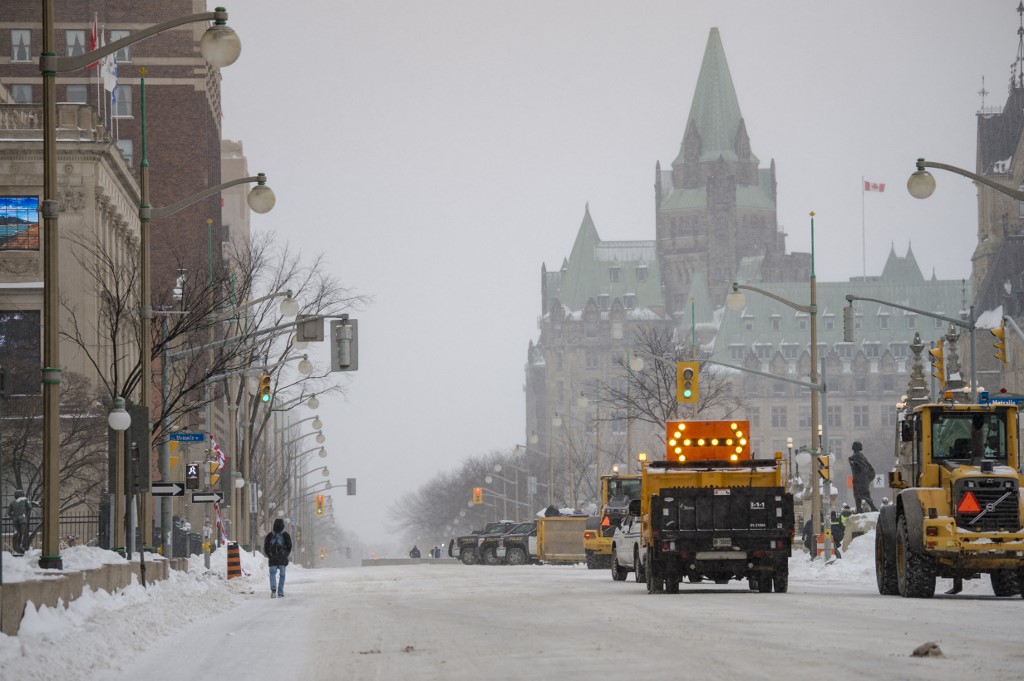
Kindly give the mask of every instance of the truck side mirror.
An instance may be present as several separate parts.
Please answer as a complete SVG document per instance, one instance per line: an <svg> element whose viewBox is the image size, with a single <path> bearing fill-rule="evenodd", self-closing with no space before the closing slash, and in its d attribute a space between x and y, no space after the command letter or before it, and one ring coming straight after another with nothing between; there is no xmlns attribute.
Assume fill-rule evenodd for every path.
<svg viewBox="0 0 1024 681"><path fill-rule="evenodd" d="M913 442L913 423L909 420L900 421L900 434L902 442Z"/></svg>
<svg viewBox="0 0 1024 681"><path fill-rule="evenodd" d="M628 510L629 515L634 516L639 516L641 512L641 504L639 499L634 499L629 501Z"/></svg>

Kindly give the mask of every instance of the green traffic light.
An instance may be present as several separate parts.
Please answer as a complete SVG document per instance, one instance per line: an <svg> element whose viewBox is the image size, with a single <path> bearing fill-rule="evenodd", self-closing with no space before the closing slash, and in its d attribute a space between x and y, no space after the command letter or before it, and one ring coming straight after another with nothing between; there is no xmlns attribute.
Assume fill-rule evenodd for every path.
<svg viewBox="0 0 1024 681"><path fill-rule="evenodd" d="M684 393L684 397L688 398L692 396L692 391L689 389L685 389L683 395Z"/></svg>
<svg viewBox="0 0 1024 681"><path fill-rule="evenodd" d="M265 394L261 396L262 401L265 402L269 402L271 398L270 394Z"/></svg>

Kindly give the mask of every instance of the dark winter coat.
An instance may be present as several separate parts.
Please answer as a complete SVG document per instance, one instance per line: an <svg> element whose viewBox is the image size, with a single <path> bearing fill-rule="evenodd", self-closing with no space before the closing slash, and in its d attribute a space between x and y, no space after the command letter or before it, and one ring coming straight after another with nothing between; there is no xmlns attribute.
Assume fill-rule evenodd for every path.
<svg viewBox="0 0 1024 681"><path fill-rule="evenodd" d="M875 472L873 467L861 451L857 451L849 456L849 463L853 479L853 484L856 489L868 489L875 476Z"/></svg>
<svg viewBox="0 0 1024 681"><path fill-rule="evenodd" d="M26 496L22 495L17 497L9 503L8 510L8 514L16 526L27 522L33 504Z"/></svg>
<svg viewBox="0 0 1024 681"><path fill-rule="evenodd" d="M279 518L274 521L273 531L267 534L264 543L264 553L268 558L268 564L274 566L289 565L288 557L292 549L292 540L289 533L284 530L284 521ZM271 540L275 534L282 534L285 551L284 557L270 558L270 544Z"/></svg>

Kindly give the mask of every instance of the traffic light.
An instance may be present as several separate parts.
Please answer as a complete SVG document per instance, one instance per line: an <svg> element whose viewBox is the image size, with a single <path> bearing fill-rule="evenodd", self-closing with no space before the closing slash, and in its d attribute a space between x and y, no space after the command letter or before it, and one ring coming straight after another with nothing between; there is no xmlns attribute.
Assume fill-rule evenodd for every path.
<svg viewBox="0 0 1024 681"><path fill-rule="evenodd" d="M931 361L932 367L932 376L937 379L940 392L945 389L946 377L944 363L944 339L937 340L937 347L930 349L929 353L932 357Z"/></svg>
<svg viewBox="0 0 1024 681"><path fill-rule="evenodd" d="M326 549L322 547L320 549L320 560L323 561L326 559Z"/></svg>
<svg viewBox="0 0 1024 681"><path fill-rule="evenodd" d="M271 392L272 390L272 379L269 373L264 372L260 375L259 384L259 398L262 403L270 403L272 396Z"/></svg>
<svg viewBox="0 0 1024 681"><path fill-rule="evenodd" d="M354 319L349 319L347 314L336 320L331 320L331 371L354 371L358 369L358 321Z"/></svg>
<svg viewBox="0 0 1024 681"><path fill-rule="evenodd" d="M993 346L996 348L995 357L1001 361L1005 365L1007 362L1005 338L1005 321L1001 321L1000 327L990 330L996 339Z"/></svg>
<svg viewBox="0 0 1024 681"><path fill-rule="evenodd" d="M473 496L472 501L474 505L481 505L483 502L483 491L481 487L474 487L473 490Z"/></svg>
<svg viewBox="0 0 1024 681"><path fill-rule="evenodd" d="M315 511L317 515L324 515L324 495L320 494L316 496L315 503Z"/></svg>
<svg viewBox="0 0 1024 681"><path fill-rule="evenodd" d="M699 363L694 361L686 361L684 362L677 362L677 402L682 403L696 403L698 399L699 369Z"/></svg>
<svg viewBox="0 0 1024 681"><path fill-rule="evenodd" d="M854 309L851 304L843 308L843 318L844 342L851 343L855 341L855 332Z"/></svg>
<svg viewBox="0 0 1024 681"><path fill-rule="evenodd" d="M827 481L830 480L830 455L818 455L819 466L818 471L822 479Z"/></svg>
<svg viewBox="0 0 1024 681"><path fill-rule="evenodd" d="M347 478L346 484L347 490L347 495L351 496L356 494L356 478Z"/></svg>

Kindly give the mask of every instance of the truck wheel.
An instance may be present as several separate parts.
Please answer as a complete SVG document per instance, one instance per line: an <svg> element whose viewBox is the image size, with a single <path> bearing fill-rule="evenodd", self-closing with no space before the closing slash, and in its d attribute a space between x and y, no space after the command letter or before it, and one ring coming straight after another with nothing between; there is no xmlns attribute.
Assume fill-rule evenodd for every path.
<svg viewBox="0 0 1024 681"><path fill-rule="evenodd" d="M614 546L612 547L611 566L612 579L615 581L625 581L627 577L629 570L620 566L618 563L616 550Z"/></svg>
<svg viewBox="0 0 1024 681"><path fill-rule="evenodd" d="M989 574L994 594L1000 597L1014 596L1021 593L1020 585L1016 571L1011 569L995 570Z"/></svg>
<svg viewBox="0 0 1024 681"><path fill-rule="evenodd" d="M514 547L507 550L506 555L506 563L509 565L524 565L527 561L526 553L522 548Z"/></svg>
<svg viewBox="0 0 1024 681"><path fill-rule="evenodd" d="M748 585L750 591L759 591L759 580L758 576L754 575L750 575L748 578Z"/></svg>
<svg viewBox="0 0 1024 681"><path fill-rule="evenodd" d="M671 576L666 578L665 583L665 591L671 594L675 594L679 593L680 577L676 576Z"/></svg>
<svg viewBox="0 0 1024 681"><path fill-rule="evenodd" d="M595 552L591 550L585 550L586 564L588 569L598 569L602 567L601 562L602 562L601 557L597 556Z"/></svg>
<svg viewBox="0 0 1024 681"><path fill-rule="evenodd" d="M642 583L646 582L646 573L644 565L640 560L638 548L634 547L634 568L635 582Z"/></svg>
<svg viewBox="0 0 1024 681"><path fill-rule="evenodd" d="M653 594L664 592L665 581L658 568L654 559L652 550L648 548L646 556L646 581L648 593Z"/></svg>
<svg viewBox="0 0 1024 681"><path fill-rule="evenodd" d="M763 573L759 578L758 582L759 592L764 593L772 593L773 579L770 573Z"/></svg>
<svg viewBox="0 0 1024 681"><path fill-rule="evenodd" d="M774 591L777 593L786 593L788 590L788 562L779 566L776 570L772 578Z"/></svg>
<svg viewBox="0 0 1024 681"><path fill-rule="evenodd" d="M906 517L901 515L898 520L897 531L897 581L900 595L909 598L929 598L934 595L936 580L936 574L934 564L928 556L913 551L910 545Z"/></svg>
<svg viewBox="0 0 1024 681"><path fill-rule="evenodd" d="M477 560L476 548L468 548L464 549L460 552L460 559L463 564L467 565L471 565L476 564Z"/></svg>
<svg viewBox="0 0 1024 681"><path fill-rule="evenodd" d="M491 547L487 547L482 552L481 559L483 563L488 566L493 566L500 565L503 561L497 557L495 548Z"/></svg>
<svg viewBox="0 0 1024 681"><path fill-rule="evenodd" d="M896 566L887 560L885 548L885 539L884 534L880 529L876 527L875 548L875 561L876 579L878 590L881 595L897 595L900 593Z"/></svg>

